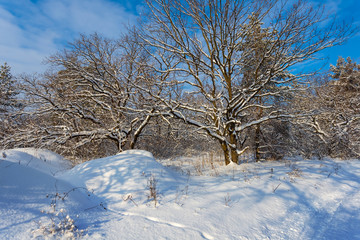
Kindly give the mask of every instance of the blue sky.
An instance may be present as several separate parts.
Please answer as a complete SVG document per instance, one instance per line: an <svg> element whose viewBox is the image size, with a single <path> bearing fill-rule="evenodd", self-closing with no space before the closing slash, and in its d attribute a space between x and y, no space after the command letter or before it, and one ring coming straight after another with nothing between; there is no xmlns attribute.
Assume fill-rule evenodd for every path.
<svg viewBox="0 0 360 240"><path fill-rule="evenodd" d="M135 23L141 7L141 1L123 0L0 0L0 64L7 62L12 68L12 74L40 72L46 70L47 66L42 63L45 58L64 48L67 42L73 41L80 33L89 34L94 32L98 32L107 37L115 38L125 31L125 25ZM356 24L360 25L360 0L311 0L314 2L326 3L327 9L332 15L347 19L353 19ZM323 53L323 57L329 57L328 66L330 63L335 64L338 56L348 57L349 56L360 62L360 33L344 45L334 48Z"/></svg>

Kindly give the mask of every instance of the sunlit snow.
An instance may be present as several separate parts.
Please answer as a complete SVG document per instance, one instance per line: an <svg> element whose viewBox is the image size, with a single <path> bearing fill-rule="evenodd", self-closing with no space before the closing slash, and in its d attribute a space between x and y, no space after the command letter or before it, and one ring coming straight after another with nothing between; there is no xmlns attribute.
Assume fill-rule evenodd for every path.
<svg viewBox="0 0 360 240"><path fill-rule="evenodd" d="M126 151L115 156L89 161L71 168L71 164L60 156L46 150L28 149L0 150L0 239L57 239L70 237L60 232L48 234L38 230L50 225L52 215L45 213L53 208L49 205L55 201L59 220L64 211L73 220L83 239L360 239L360 161L356 160L343 161L330 159L320 160L292 160L256 163L233 164L205 169L197 177L192 164L181 165L182 159L156 161L151 153L138 150ZM156 179L157 204L150 194L149 179Z"/></svg>

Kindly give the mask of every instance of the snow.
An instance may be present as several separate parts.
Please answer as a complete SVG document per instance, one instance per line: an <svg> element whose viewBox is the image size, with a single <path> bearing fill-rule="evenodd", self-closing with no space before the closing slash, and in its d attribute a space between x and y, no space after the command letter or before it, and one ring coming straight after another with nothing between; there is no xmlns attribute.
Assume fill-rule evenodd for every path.
<svg viewBox="0 0 360 240"><path fill-rule="evenodd" d="M59 155L50 151L30 148L25 148L21 149L15 149L3 151L5 153L5 157L0 155L0 158L6 159L8 161L18 163L25 166L35 169L44 173L54 175L59 172L64 171L72 167L71 163Z"/></svg>
<svg viewBox="0 0 360 240"><path fill-rule="evenodd" d="M45 213L52 210L50 204L56 200L56 213L64 211L73 220L78 229L84 230L81 239L360 239L360 161L356 160L341 161L333 159L317 160L290 159L283 161L235 164L223 166L211 157L211 165L208 157L171 159L156 161L150 152L138 150L126 151L115 156L89 161L71 168L71 164L60 156L45 150L33 149L15 149L0 152L0 239L51 239L66 238L71 235L63 235L59 232L42 236L41 227L51 225L51 216L56 222L59 217ZM150 193L151 180L156 183L156 204ZM65 199L56 198L56 193Z"/></svg>

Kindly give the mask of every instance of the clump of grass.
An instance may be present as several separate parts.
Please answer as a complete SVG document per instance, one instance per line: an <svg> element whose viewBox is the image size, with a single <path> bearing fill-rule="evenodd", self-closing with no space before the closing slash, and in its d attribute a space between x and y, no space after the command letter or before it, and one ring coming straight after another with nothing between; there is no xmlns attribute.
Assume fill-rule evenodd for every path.
<svg viewBox="0 0 360 240"><path fill-rule="evenodd" d="M188 195L188 191L189 185L187 185L182 189L178 189L176 195L175 199L175 203L176 203L181 206L183 206L185 200Z"/></svg>
<svg viewBox="0 0 360 240"><path fill-rule="evenodd" d="M289 172L287 172L287 173L289 177L291 182L295 182L295 178L300 178L302 175L302 170L295 166L297 165L293 164L290 166L292 170Z"/></svg>
<svg viewBox="0 0 360 240"><path fill-rule="evenodd" d="M158 197L157 184L158 180L156 179L154 175L152 175L148 178L147 182L147 186L149 190L148 199L149 200L153 200L154 202L155 207L157 206L158 202Z"/></svg>
<svg viewBox="0 0 360 240"><path fill-rule="evenodd" d="M224 198L225 206L230 207L230 205L231 201L232 201L230 196L228 192L227 194Z"/></svg>

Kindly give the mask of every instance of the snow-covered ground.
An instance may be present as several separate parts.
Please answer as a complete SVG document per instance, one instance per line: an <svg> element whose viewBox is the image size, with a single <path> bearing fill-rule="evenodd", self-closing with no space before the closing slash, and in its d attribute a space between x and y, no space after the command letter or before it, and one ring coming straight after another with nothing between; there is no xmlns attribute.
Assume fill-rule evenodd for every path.
<svg viewBox="0 0 360 240"><path fill-rule="evenodd" d="M156 161L149 152L137 150L127 151L115 156L93 160L79 165L71 169L70 163L59 156L48 151L31 149L0 150L0 239L22 239L67 238L73 233L83 239L360 239L360 161L316 160L289 160L280 162L246 163L239 165L220 166L215 163L205 163L209 159L179 159ZM62 221L66 222L67 233L51 232ZM71 229L71 225L76 225L79 230Z"/></svg>

